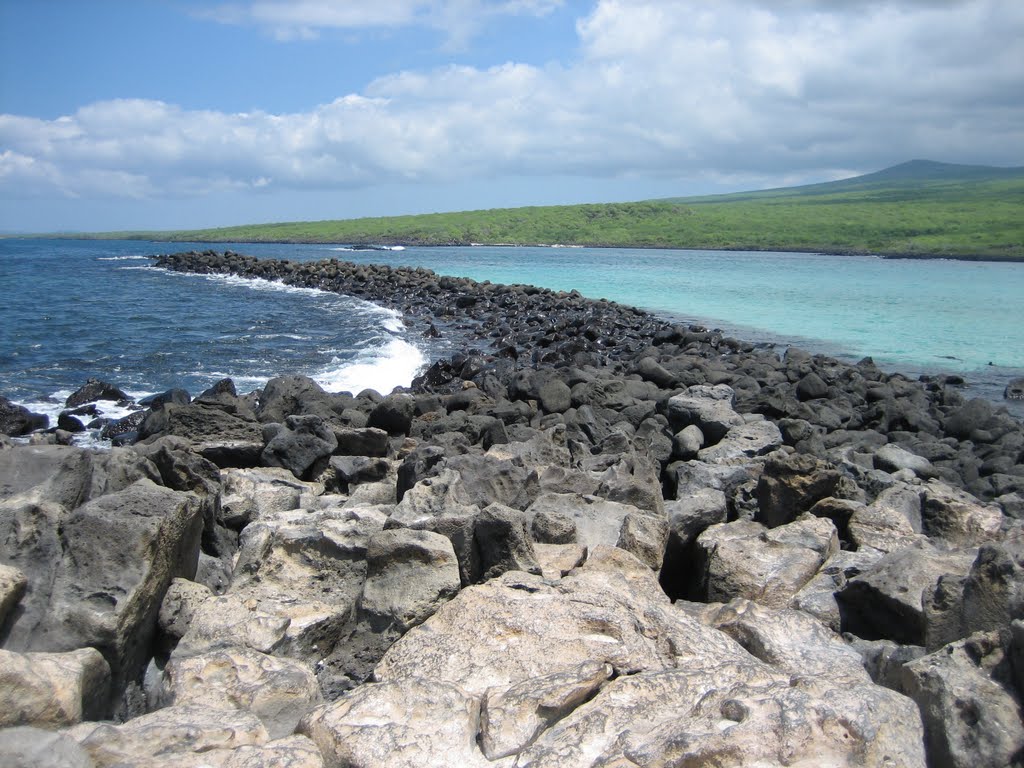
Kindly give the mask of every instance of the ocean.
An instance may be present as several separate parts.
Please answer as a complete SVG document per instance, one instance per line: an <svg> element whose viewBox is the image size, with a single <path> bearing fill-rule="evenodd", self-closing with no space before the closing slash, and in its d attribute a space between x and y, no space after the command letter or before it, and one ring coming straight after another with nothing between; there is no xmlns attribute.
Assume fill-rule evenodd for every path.
<svg viewBox="0 0 1024 768"><path fill-rule="evenodd" d="M1024 264L901 260L820 254L544 247L413 248L365 251L330 245L168 243L41 239L0 239L0 395L55 418L67 396L92 376L113 383L136 398L180 386L195 395L222 378L231 376L240 392L252 391L277 374L306 374L330 391L389 390L408 383L425 364L453 352L451 339L423 339L408 333L398 314L357 299L261 281L178 274L152 268L150 257L158 253L207 248L301 261L334 258L355 262L428 267L436 272L498 283L527 283L642 307L674 321L703 324L743 339L825 353L852 362L869 355L883 368L916 377L923 373L958 373L968 380L968 396L983 396L999 402L1005 382L1024 373ZM1024 403L1005 403L1016 416L1024 418ZM110 403L103 415L120 415Z"/></svg>

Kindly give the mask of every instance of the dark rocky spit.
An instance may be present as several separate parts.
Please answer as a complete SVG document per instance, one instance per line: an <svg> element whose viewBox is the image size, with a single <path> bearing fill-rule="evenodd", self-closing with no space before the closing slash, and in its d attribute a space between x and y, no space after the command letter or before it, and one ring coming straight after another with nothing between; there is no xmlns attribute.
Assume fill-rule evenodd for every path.
<svg viewBox="0 0 1024 768"><path fill-rule="evenodd" d="M339 262L295 263L208 251L158 257L159 268L270 279L347 294L400 310L413 332L443 338L457 354L435 363L406 390L333 394L303 376L280 376L255 393L239 394L229 379L194 397L178 389L150 399L127 419L100 426L116 447L99 451L68 444L91 418L89 402L125 396L111 384L90 380L50 432L36 416L0 400L0 432L31 437L0 442L0 766L617 766L1024 766L1024 428L986 400L965 400L957 376L916 380L791 349L783 355L702 328L674 326L638 309L527 286L501 286L404 269Z"/></svg>

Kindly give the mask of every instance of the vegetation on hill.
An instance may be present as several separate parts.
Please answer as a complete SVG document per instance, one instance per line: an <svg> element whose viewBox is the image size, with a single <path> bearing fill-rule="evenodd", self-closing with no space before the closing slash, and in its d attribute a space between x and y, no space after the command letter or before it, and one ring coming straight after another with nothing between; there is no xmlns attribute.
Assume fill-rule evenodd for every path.
<svg viewBox="0 0 1024 768"><path fill-rule="evenodd" d="M632 247L812 251L910 256L1024 260L1024 168L1008 169L914 161L875 173L835 182L757 192L624 203L534 207L328 221L267 224L188 231L107 233L106 237L136 237L165 241L236 242L318 242L391 245L544 244Z"/></svg>

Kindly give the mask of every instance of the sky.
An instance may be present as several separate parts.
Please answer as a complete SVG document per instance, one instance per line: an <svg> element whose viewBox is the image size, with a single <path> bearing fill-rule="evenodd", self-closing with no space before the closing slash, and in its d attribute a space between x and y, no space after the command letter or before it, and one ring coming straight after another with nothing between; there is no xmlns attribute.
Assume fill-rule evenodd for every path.
<svg viewBox="0 0 1024 768"><path fill-rule="evenodd" d="M1004 166L1024 166L1024 3L1019 0L258 0L0 0L0 232L32 232L173 229L521 206L634 200L768 188L850 177L913 159Z"/></svg>

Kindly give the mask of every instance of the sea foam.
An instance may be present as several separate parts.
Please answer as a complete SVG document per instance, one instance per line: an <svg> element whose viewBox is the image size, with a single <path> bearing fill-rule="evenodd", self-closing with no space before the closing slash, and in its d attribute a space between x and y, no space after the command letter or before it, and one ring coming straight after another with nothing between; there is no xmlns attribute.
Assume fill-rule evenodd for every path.
<svg viewBox="0 0 1024 768"><path fill-rule="evenodd" d="M311 377L326 390L332 392L346 391L355 394L365 389L372 389L382 394L388 394L397 386L408 387L427 361L423 351L403 339L392 338L381 346L365 349L354 360L342 361L335 358L337 366Z"/></svg>

